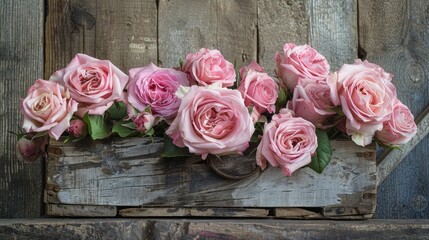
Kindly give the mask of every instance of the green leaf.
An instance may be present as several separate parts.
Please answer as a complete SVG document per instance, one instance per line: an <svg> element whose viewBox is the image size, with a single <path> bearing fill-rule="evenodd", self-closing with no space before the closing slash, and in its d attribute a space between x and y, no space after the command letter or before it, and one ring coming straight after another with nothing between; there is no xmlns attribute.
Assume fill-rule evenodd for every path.
<svg viewBox="0 0 429 240"><path fill-rule="evenodd" d="M192 156L187 147L183 148L177 147L173 142L171 138L166 135L164 135L164 152L162 155L162 157L187 157Z"/></svg>
<svg viewBox="0 0 429 240"><path fill-rule="evenodd" d="M153 136L155 134L155 130L153 128L149 128L151 129L147 130L145 134L148 136Z"/></svg>
<svg viewBox="0 0 429 240"><path fill-rule="evenodd" d="M132 122L121 122L121 125L130 129L134 129L133 130L137 129L136 124L135 126L134 122L130 121Z"/></svg>
<svg viewBox="0 0 429 240"><path fill-rule="evenodd" d="M329 163L331 159L332 155L332 149L327 132L322 130L317 129L316 132L317 137L318 147L316 151L316 155L312 157L312 160L309 166L312 169L318 173L322 173L325 168Z"/></svg>
<svg viewBox="0 0 429 240"><path fill-rule="evenodd" d="M102 115L88 115L88 113L86 113L83 118L84 122L88 125L88 131L93 140L102 139L106 138L110 136L111 130L109 126Z"/></svg>
<svg viewBox="0 0 429 240"><path fill-rule="evenodd" d="M126 106L124 102L116 102L107 110L109 118L115 120L120 120L127 116L127 110Z"/></svg>
<svg viewBox="0 0 429 240"><path fill-rule="evenodd" d="M179 65L181 70L183 70L183 67L184 63L183 59L180 58L179 61Z"/></svg>
<svg viewBox="0 0 429 240"><path fill-rule="evenodd" d="M279 110L286 107L287 97L287 95L285 91L282 87L279 88L278 97L275 104L276 108L276 112L279 112Z"/></svg>
<svg viewBox="0 0 429 240"><path fill-rule="evenodd" d="M112 131L112 133L116 133L121 137L128 137L134 135L138 135L138 132L126 126L124 126L124 123L118 122L113 126Z"/></svg>

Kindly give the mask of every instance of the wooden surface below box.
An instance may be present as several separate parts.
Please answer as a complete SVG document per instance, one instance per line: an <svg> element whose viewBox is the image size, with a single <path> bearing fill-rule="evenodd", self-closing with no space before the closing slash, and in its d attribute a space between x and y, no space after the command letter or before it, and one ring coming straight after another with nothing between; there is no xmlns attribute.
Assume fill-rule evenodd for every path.
<svg viewBox="0 0 429 240"><path fill-rule="evenodd" d="M198 157L182 158L161 158L163 139L128 138L124 139L115 138L104 141L65 144L59 141L50 141L46 166L46 178L45 201L47 205L47 214L53 216L124 216L131 217L180 216L217 217L265 217L314 219L325 218L339 219L337 218L353 219L370 218L374 212L376 201L376 169L374 144L365 148L357 146L350 141L331 141L333 149L333 157L329 166L320 175L307 167L294 172L292 177L283 176L280 169L270 167L241 180L231 180L223 178L212 171L207 164ZM253 170L255 159L244 156L224 156L218 163L220 168L232 170L231 174L243 174Z"/></svg>

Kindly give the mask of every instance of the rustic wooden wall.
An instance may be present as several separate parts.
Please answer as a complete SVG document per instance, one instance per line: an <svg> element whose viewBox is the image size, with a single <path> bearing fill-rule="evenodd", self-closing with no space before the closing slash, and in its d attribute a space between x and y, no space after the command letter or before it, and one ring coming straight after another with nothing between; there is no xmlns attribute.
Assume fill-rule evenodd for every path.
<svg viewBox="0 0 429 240"><path fill-rule="evenodd" d="M227 0L184 1L174 0L126 0L122 1L44 0L31 1L0 0L0 80L2 101L0 105L1 154L0 171L0 217L30 217L39 215L41 207L41 164L27 165L16 162L14 155L14 138L5 132L19 127L18 96L25 96L25 89L38 77L48 78L54 71L66 65L75 53L82 52L101 58L109 59L123 70L153 62L166 67L177 65L180 58L184 59L187 53L205 47L221 49L227 59L241 66L256 58L271 74L274 68L274 53L281 50L284 42L310 43L329 59L333 71L344 63L349 63L359 56L379 64L394 74L400 99L411 107L414 114L418 115L429 103L429 66L427 57L429 52L429 3L424 0L403 1L337 0ZM428 200L429 196L429 183L428 138L427 136L379 188L377 218L429 218Z"/></svg>

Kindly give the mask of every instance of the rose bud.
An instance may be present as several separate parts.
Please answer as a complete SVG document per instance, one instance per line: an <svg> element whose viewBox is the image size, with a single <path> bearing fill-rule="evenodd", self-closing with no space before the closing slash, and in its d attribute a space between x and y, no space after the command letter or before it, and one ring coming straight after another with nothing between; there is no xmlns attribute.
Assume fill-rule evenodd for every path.
<svg viewBox="0 0 429 240"><path fill-rule="evenodd" d="M32 139L32 137L31 136L27 136L20 138L17 142L16 146L16 150L17 158L22 161L27 162L34 162L45 155L45 148L48 142L48 139L46 134L45 136L39 137Z"/></svg>
<svg viewBox="0 0 429 240"><path fill-rule="evenodd" d="M154 116L151 114L147 112L143 112L137 115L132 118L133 121L136 126L136 130L143 133L152 128L154 124L155 120Z"/></svg>
<svg viewBox="0 0 429 240"><path fill-rule="evenodd" d="M77 138L81 138L86 136L88 132L88 129L86 123L80 119L75 119L70 121L70 126L67 130L69 134Z"/></svg>

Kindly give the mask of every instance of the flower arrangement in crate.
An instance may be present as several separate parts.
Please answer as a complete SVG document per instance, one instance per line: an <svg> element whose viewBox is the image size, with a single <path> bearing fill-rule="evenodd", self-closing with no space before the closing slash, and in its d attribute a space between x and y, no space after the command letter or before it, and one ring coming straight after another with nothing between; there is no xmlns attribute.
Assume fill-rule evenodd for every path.
<svg viewBox="0 0 429 240"><path fill-rule="evenodd" d="M130 69L127 75L107 60L101 60L78 53L66 67L54 73L48 81L39 79L30 88L26 98L21 101L24 133L19 135L17 146L19 158L28 161L33 161L43 154L49 137L58 140L62 135L66 142L79 140L90 137L94 140L104 139L114 135L122 137L165 137L165 157L186 156L190 154L200 155L203 160L209 155L242 154L252 142L256 144L256 163L264 170L268 163L274 167L280 167L283 174L288 176L301 167L308 166L320 173L329 163L332 153L329 139L340 134L350 137L357 145L366 146L374 140L383 146L392 147L406 143L416 134L416 127L413 116L408 108L397 99L391 75L375 64L359 60L352 64L344 64L337 72L331 72L326 58L308 45L297 46L289 42L283 46L283 54L277 53L275 57L277 66L275 78L269 76L263 67L254 62L241 68L237 75L232 63L228 62L218 50L203 49L187 55L185 61L175 68L160 68L152 64L143 67Z"/></svg>

